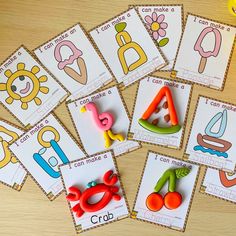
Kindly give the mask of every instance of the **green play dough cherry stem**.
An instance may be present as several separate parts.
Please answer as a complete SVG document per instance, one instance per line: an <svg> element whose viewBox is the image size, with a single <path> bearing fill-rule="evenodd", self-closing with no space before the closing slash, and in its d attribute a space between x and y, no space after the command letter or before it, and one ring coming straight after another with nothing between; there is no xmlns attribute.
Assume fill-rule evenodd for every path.
<svg viewBox="0 0 236 236"><path fill-rule="evenodd" d="M168 191L171 192L175 192L176 186L176 178L178 179L184 177L189 174L190 170L189 168L185 167L180 167L182 168L173 169L169 169L165 171L156 184L154 188L154 192L158 193L163 187L168 180L169 180Z"/></svg>
<svg viewBox="0 0 236 236"><path fill-rule="evenodd" d="M176 125L169 127L159 127L156 125L150 124L148 121L143 119L139 119L138 123L144 128L152 132L160 134L170 134L177 133L181 128L181 126L180 125Z"/></svg>

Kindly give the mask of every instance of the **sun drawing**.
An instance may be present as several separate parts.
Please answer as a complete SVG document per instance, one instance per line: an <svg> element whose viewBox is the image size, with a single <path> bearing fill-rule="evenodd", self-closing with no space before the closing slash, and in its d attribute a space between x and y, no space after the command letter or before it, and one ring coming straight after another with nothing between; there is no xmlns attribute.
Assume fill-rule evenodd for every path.
<svg viewBox="0 0 236 236"><path fill-rule="evenodd" d="M46 86L41 86L41 83L46 82L48 78L47 77L46 75L41 75L43 76L37 77L36 75L40 70L40 68L36 65L31 68L31 72L25 69L25 64L23 63L18 63L17 65L17 69L14 73L10 70L9 69L5 71L4 75L8 78L6 82L7 83L0 83L0 91L7 91L7 92L9 96L5 100L7 104L12 104L15 100L19 100L21 103L21 108L25 110L29 109L28 108L28 103L34 100L34 101L37 106L41 105L42 101L39 97L37 97L39 92L46 94L50 91L49 90Z"/></svg>

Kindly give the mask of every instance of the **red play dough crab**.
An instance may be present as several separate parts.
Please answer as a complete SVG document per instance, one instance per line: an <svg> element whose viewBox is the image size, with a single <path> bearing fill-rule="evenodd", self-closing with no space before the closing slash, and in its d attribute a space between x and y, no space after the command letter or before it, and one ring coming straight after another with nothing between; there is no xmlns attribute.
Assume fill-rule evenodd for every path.
<svg viewBox="0 0 236 236"><path fill-rule="evenodd" d="M115 173L114 175L112 170L110 170L105 173L103 177L103 182L105 183L96 184L96 185L86 189L85 191L81 193L81 192L77 187L73 186L69 188L69 194L65 197L69 201L80 201L79 203L75 205L72 209L73 212L76 212L76 217L80 217L86 212L95 212L100 210L104 208L112 199L116 201L119 201L122 197L116 193L119 191L119 187L113 185L118 182L118 178L116 174ZM101 199L97 202L93 204L89 203L89 200L92 196L104 192L104 194Z"/></svg>

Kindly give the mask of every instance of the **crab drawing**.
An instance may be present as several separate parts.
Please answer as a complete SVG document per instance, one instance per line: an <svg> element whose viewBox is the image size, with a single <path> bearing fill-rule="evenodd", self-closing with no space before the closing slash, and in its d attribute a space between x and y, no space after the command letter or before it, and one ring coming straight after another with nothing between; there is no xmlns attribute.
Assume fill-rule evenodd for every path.
<svg viewBox="0 0 236 236"><path fill-rule="evenodd" d="M103 177L103 182L105 183L100 183L98 184L94 181L88 183L87 187L89 187L83 192L81 192L77 187L73 186L69 188L69 194L65 197L69 201L79 201L79 203L75 205L72 209L73 212L75 212L77 217L81 217L85 212L95 212L100 210L110 203L111 200L120 201L121 197L117 192L119 191L119 187L114 185L118 182L118 178L117 174L114 174L112 170L110 170L105 173ZM104 193L102 197L98 202L94 203L89 203L89 199L93 196L100 193Z"/></svg>

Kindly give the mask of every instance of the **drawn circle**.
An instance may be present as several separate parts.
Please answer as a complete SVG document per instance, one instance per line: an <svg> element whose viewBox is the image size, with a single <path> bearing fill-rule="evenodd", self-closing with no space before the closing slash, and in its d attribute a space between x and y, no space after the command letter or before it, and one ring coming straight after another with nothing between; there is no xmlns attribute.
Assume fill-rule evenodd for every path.
<svg viewBox="0 0 236 236"><path fill-rule="evenodd" d="M40 83L37 77L32 72L24 70L19 70L21 71L17 71L10 76L6 84L8 93L12 98L16 100L20 100L20 99L25 102L33 100L37 95L39 91L40 87ZM27 77L31 80L33 84L32 86L32 90L27 96L23 97L16 93L16 89L17 90L15 85L13 85L14 81L20 77L20 78L24 77L22 76Z"/></svg>
<svg viewBox="0 0 236 236"><path fill-rule="evenodd" d="M60 136L57 130L51 126L46 126L40 130L38 134L38 139L39 145L40 143L43 147L47 148L51 147L50 140L49 142L44 140L43 141L43 136L45 132L52 132L54 134L54 138L53 141L54 139L57 143L60 139Z"/></svg>

